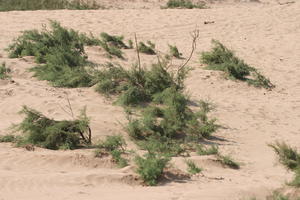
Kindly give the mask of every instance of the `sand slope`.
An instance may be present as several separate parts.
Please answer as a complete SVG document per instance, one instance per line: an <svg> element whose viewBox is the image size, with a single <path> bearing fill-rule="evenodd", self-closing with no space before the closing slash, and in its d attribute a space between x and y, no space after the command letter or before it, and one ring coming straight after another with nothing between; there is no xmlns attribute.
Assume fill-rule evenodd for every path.
<svg viewBox="0 0 300 200"><path fill-rule="evenodd" d="M59 107L66 105L66 94L68 94L74 110L78 113L81 108L86 105L88 114L92 119L91 124L95 140L111 134L124 133L120 124L126 122L122 108L112 105L111 101L94 92L92 88L68 89L51 87L47 82L35 80L26 70L34 65L31 57L20 59L8 59L7 54L3 49L24 30L40 28L42 24L47 24L49 19L60 21L63 25L84 32L92 32L96 35L103 31L113 34L121 34L130 39L136 32L140 40L152 40L157 44L157 48L163 51L167 49L167 44L176 44L186 57L190 49L190 39L189 34L196 27L201 31L196 53L210 49L210 39L217 39L234 50L248 63L256 67L277 86L272 92L251 87L244 83L225 80L219 72L205 71L199 63L199 55L195 54L190 65L195 68L186 82L188 91L193 100L210 99L217 107L213 114L226 129L222 129L216 134L221 140L211 141L219 144L222 152L230 154L243 165L239 171L223 168L210 162L210 158L193 157L200 166L204 168L203 176L195 176L189 181L176 181L155 187L140 187L134 180L132 169L117 169L106 159L93 159L91 150L62 151L38 150L31 152L13 147L9 144L0 144L0 200L29 199L57 200L64 199L171 199L175 200L196 199L237 199L254 194L261 196L278 187L291 177L282 166L278 165L274 154L267 144L276 140L283 140L294 146L300 147L300 126L299 122L300 104L300 2L290 4L280 5L276 3L262 4L229 4L225 6L202 10L131 10L65 11L33 11L0 13L0 62L5 61L13 71L12 75L15 82L0 81L0 134L6 134L11 124L20 122L23 117L17 114L22 105L28 105L56 119L66 119L70 117ZM101 64L105 61L96 48L88 48L90 59ZM128 59L127 65L134 61L135 53L129 50L126 55ZM142 56L143 63L155 62L155 57ZM174 159L175 165L182 169L186 168L182 161ZM214 24L204 25L203 21L215 21Z"/></svg>

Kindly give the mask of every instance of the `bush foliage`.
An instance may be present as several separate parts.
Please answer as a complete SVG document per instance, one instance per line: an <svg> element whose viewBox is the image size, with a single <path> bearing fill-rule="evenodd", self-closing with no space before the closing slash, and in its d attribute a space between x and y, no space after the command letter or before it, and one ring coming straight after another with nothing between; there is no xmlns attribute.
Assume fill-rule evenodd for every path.
<svg viewBox="0 0 300 200"><path fill-rule="evenodd" d="M137 172L141 177L147 185L153 186L157 184L159 179L163 173L163 171L166 167L170 159L169 158L158 155L152 154L147 154L143 157L137 156L135 160L137 167Z"/></svg>
<svg viewBox="0 0 300 200"><path fill-rule="evenodd" d="M0 0L0 11L24 10L51 10L64 9L81 10L94 9L98 9L102 7L95 3L95 1L91 3L86 2L88 1L78 0L74 0L70 1L66 0Z"/></svg>
<svg viewBox="0 0 300 200"><path fill-rule="evenodd" d="M205 64L207 64L207 69L214 70L224 71L228 77L233 79L245 81L249 84L258 87L262 87L267 89L271 89L275 87L270 81L270 80L265 77L258 72L255 68L248 65L242 60L235 56L233 52L227 48L221 43L219 41L213 40L212 42L214 46L210 52L203 52L201 56L201 61Z"/></svg>
<svg viewBox="0 0 300 200"><path fill-rule="evenodd" d="M39 146L44 148L56 150L59 149L74 149L79 147L82 145L87 145L91 143L91 132L89 126L89 121L84 109L78 119L72 120L68 120L58 121L48 118L37 111L27 107L25 105L20 113L25 115L25 119L17 126L17 130L23 132L24 136L23 140L18 143L25 144L31 144Z"/></svg>
<svg viewBox="0 0 300 200"><path fill-rule="evenodd" d="M1 144L3 142L15 142L16 140L16 136L12 135L13 134L10 134L6 135L0 136L0 140Z"/></svg>
<svg viewBox="0 0 300 200"><path fill-rule="evenodd" d="M300 187L300 154L296 149L289 146L285 143L276 142L275 144L270 144L269 146L273 148L275 152L279 157L279 162L285 166L288 169L294 172L294 178L289 184L296 187Z"/></svg>
<svg viewBox="0 0 300 200"><path fill-rule="evenodd" d="M155 49L155 44L150 41L147 41L147 44L143 43L145 42L139 42L138 47L139 52L150 55L154 55L156 54Z"/></svg>
<svg viewBox="0 0 300 200"><path fill-rule="evenodd" d="M197 166L192 160L187 160L186 162L188 169L187 167L187 171L191 174L196 174L201 172L203 170Z"/></svg>
<svg viewBox="0 0 300 200"><path fill-rule="evenodd" d="M120 167L124 167L128 165L128 163L127 159L123 158L122 155L123 154L125 153L126 143L124 139L121 135L116 135L112 136L107 136L105 141L99 142L101 143L97 145L98 147L98 149L96 151L96 157L98 157L101 155L102 151L103 150L111 155L114 162Z"/></svg>
<svg viewBox="0 0 300 200"><path fill-rule="evenodd" d="M10 68L7 68L5 63L2 63L0 66L0 79L6 79L10 78L9 72L10 73L11 72Z"/></svg>
<svg viewBox="0 0 300 200"><path fill-rule="evenodd" d="M25 31L13 44L9 46L8 50L11 58L14 58L26 56L34 56L36 61L39 65L31 69L36 77L42 80L49 80L54 86L61 87L85 87L93 85L93 76L88 72L90 71L86 68L92 64L87 61L87 57L84 51L84 40L87 36L80 34L72 29L67 29L63 27L57 22L51 20L51 30L44 29L43 31L33 30Z"/></svg>
<svg viewBox="0 0 300 200"><path fill-rule="evenodd" d="M167 8L171 9L178 8L191 9L196 8L201 9L206 8L206 7L205 3L200 3L194 4L192 1L188 0L168 0L168 1L165 7L162 8Z"/></svg>

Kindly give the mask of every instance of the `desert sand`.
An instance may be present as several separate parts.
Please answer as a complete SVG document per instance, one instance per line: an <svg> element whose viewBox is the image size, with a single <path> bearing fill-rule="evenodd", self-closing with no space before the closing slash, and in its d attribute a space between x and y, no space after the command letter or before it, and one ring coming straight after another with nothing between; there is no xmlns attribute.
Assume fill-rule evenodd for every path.
<svg viewBox="0 0 300 200"><path fill-rule="evenodd" d="M111 1L112 8L106 10L78 11L63 10L57 11L22 11L0 12L0 62L5 62L12 70L12 78L14 82L0 79L0 135L8 134L12 124L21 122L24 117L18 114L23 105L28 105L55 119L71 119L60 107L66 105L66 93L76 114L82 107L87 106L87 113L91 118L91 125L94 142L108 135L121 134L128 138L122 126L126 121L123 109L117 105L112 105L112 101L95 92L93 88L83 88L71 89L51 87L48 82L36 80L27 69L35 65L32 58L9 59L5 49L22 31L30 29L41 29L43 24L48 24L48 19L60 21L63 26L96 35L102 32L113 34L124 35L126 39L133 39L135 32L140 40L150 40L156 43L157 49L167 51L167 44L176 44L185 57L189 55L191 44L190 32L197 28L200 32L196 51L189 65L194 68L186 81L187 91L193 100L207 99L217 106L211 115L217 118L219 123L225 127L214 134L220 139L211 141L218 144L221 152L231 155L241 164L241 169L235 170L223 167L217 164L208 156L191 156L196 163L204 169L203 174L194 176L189 180L175 180L152 187L146 187L139 184L134 180L134 173L131 167L117 169L108 159L93 158L93 150L54 151L37 148L33 151L17 148L8 143L0 143L0 200L7 200L55 200L99 199L106 200L120 199L125 200L145 199L150 200L192 200L196 199L219 200L248 199L254 195L261 199L275 189L283 186L286 181L290 180L292 174L279 164L276 156L268 144L277 140L286 142L292 146L300 147L300 38L300 1L284 4L284 1L242 2L213 3L210 9L176 10L162 10L158 8L165 1ZM270 91L249 86L245 83L226 80L221 72L204 70L199 61L199 53L211 49L211 39L217 39L236 52L238 56L257 68L275 84L276 88ZM89 47L87 50L90 60L101 64L105 61L97 48ZM122 64L129 66L137 60L133 50L127 50L126 55L127 61ZM173 158L172 163L181 170L187 168L181 158ZM142 63L155 62L157 57L142 55ZM204 24L204 21L214 21L214 24Z"/></svg>

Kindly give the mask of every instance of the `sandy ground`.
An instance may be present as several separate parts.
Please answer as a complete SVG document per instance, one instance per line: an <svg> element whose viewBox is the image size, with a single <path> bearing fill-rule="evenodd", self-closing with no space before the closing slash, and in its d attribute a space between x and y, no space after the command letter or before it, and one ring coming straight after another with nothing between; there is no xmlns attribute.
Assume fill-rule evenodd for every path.
<svg viewBox="0 0 300 200"><path fill-rule="evenodd" d="M88 114L91 118L91 126L95 140L105 136L120 133L126 135L123 130L121 124L126 122L122 108L112 105L111 101L94 92L93 88L68 89L51 87L47 82L35 80L26 70L34 65L32 58L8 59L4 50L22 31L35 28L41 28L41 24L48 24L48 19L57 20L65 26L84 32L92 32L95 36L104 31L113 34L123 35L130 40L136 32L140 40L152 40L160 51L166 51L168 44L176 44L186 57L189 53L191 43L189 33L197 28L201 31L196 51L190 64L194 69L186 82L188 91L193 100L208 99L216 105L216 109L212 114L225 128L215 133L219 140L211 141L220 145L221 152L232 155L242 165L240 170L225 169L212 161L210 157L192 156L193 160L204 169L203 175L194 176L191 180L179 180L165 183L155 187L144 187L137 184L132 177L132 168L117 169L106 159L94 159L92 150L54 151L41 149L31 152L4 143L0 144L0 200L40 199L47 200L101 199L105 200L116 199L191 200L195 199L218 200L248 199L254 195L262 197L274 189L283 185L291 176L284 168L277 163L276 157L267 144L277 140L285 141L293 146L300 147L300 78L300 2L281 5L274 1L263 3L229 3L223 6L217 5L210 9L200 10L171 10L149 9L118 9L91 11L44 11L4 12L0 13L0 62L5 61L12 70L12 77L15 83L0 80L0 134L3 135L9 132L8 128L14 123L19 123L23 119L18 113L23 105L28 105L55 119L69 119L68 115L60 108L66 104L67 93L76 113L86 104ZM257 68L278 87L271 91L250 87L244 83L225 80L220 72L206 71L199 62L199 52L211 49L210 39L218 39L227 46L235 50L238 56ZM103 64L104 60L97 48L89 47L88 51L90 59ZM130 65L135 59L134 51L128 50L126 56L128 60L124 65ZM173 159L174 165L185 171L185 165L181 159ZM155 61L156 57L142 56L142 62L147 63ZM203 21L214 21L215 23L205 25ZM140 2L135 2L147 6L150 2Z"/></svg>

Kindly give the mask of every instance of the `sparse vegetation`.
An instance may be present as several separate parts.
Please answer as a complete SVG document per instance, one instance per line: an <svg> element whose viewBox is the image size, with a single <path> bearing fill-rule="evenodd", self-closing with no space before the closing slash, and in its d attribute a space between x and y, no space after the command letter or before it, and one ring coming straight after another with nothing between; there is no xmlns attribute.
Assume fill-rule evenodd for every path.
<svg viewBox="0 0 300 200"><path fill-rule="evenodd" d="M188 0L168 0L168 1L165 7L162 8L167 8L171 9L178 8L191 9L195 8L202 9L206 8L206 4L203 2L195 4L192 1Z"/></svg>
<svg viewBox="0 0 300 200"><path fill-rule="evenodd" d="M70 0L72 1L64 0L0 0L0 11L24 10L53 10L64 9L79 10L96 9L103 8L102 6L98 5L95 1L91 2L89 2L81 0Z"/></svg>
<svg viewBox="0 0 300 200"><path fill-rule="evenodd" d="M55 150L60 149L74 149L79 147L83 145L89 145L91 142L91 131L89 127L89 120L85 113L85 109L81 111L81 115L77 119L73 120L68 120L58 121L48 118L37 111L27 107L25 105L20 113L25 115L25 119L18 125L16 127L16 131L21 131L24 135L23 139L18 141L18 145L31 144L36 145L41 147Z"/></svg>
<svg viewBox="0 0 300 200"><path fill-rule="evenodd" d="M0 66L0 79L6 79L10 78L9 73L11 72L10 68L7 68L5 63L2 63Z"/></svg>
<svg viewBox="0 0 300 200"><path fill-rule="evenodd" d="M115 135L113 136L107 136L105 141L99 142L101 143L97 145L98 147L98 149L96 149L95 154L96 157L101 157L102 155L107 153L111 155L114 162L117 163L118 166L122 168L128 165L128 163L127 159L123 158L122 155L123 154L125 153L126 143L124 139L121 135Z"/></svg>
<svg viewBox="0 0 300 200"><path fill-rule="evenodd" d="M145 42L139 42L138 47L139 52L150 55L154 55L156 54L155 49L155 44L150 41L147 41L147 44L143 43Z"/></svg>
<svg viewBox="0 0 300 200"><path fill-rule="evenodd" d="M300 187L300 154L296 149L289 146L285 143L276 142L275 144L270 144L269 146L273 148L275 152L279 157L279 162L285 166L288 169L294 172L294 178L289 184L289 185L297 187Z"/></svg>
<svg viewBox="0 0 300 200"><path fill-rule="evenodd" d="M178 46L174 46L170 45L169 46L170 55L173 57L180 59L182 58L182 53L180 53L177 47Z"/></svg>
<svg viewBox="0 0 300 200"><path fill-rule="evenodd" d="M147 154L143 157L137 156L135 160L135 162L137 166L137 172L145 183L146 184L152 186L156 185L158 183L158 179L160 178L170 159L168 157L164 157L159 155L153 154Z"/></svg>
<svg viewBox="0 0 300 200"><path fill-rule="evenodd" d="M219 154L217 154L217 158L220 163L233 169L238 169L240 168L240 164L233 160L234 159L230 157L232 156L226 155L226 156Z"/></svg>
<svg viewBox="0 0 300 200"><path fill-rule="evenodd" d="M197 145L196 148L197 154L200 155L217 155L219 153L218 150L218 146L214 145L209 147L205 147L204 145Z"/></svg>
<svg viewBox="0 0 300 200"><path fill-rule="evenodd" d="M188 167L187 169L190 174L196 174L201 172L203 170L197 166L196 165L192 160L186 160L186 163Z"/></svg>
<svg viewBox="0 0 300 200"><path fill-rule="evenodd" d="M210 52L203 52L201 57L201 61L205 64L207 64L207 69L214 70L224 71L229 78L237 80L246 81L247 83L256 87L262 87L267 89L271 89L275 87L267 78L262 75L254 68L245 63L244 61L235 56L233 52L227 48L221 43L219 41L213 40L212 42L214 46Z"/></svg>
<svg viewBox="0 0 300 200"><path fill-rule="evenodd" d="M16 140L16 136L11 134L7 134L9 135L4 135L0 136L0 140L1 144L3 142L15 142Z"/></svg>

